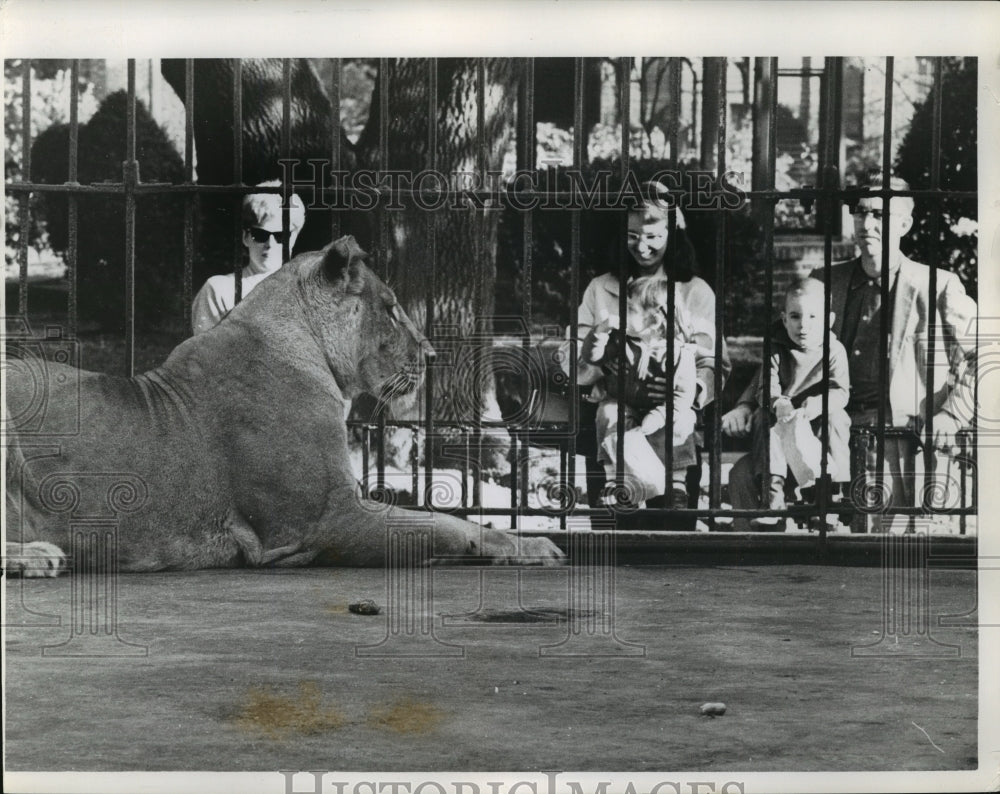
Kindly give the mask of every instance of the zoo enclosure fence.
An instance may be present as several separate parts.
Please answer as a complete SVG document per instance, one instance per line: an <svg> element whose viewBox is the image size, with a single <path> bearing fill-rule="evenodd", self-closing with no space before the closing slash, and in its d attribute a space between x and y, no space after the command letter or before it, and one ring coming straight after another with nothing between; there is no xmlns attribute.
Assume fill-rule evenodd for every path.
<svg viewBox="0 0 1000 794"><path fill-rule="evenodd" d="M196 197L211 193L239 198L252 192L281 192L287 208L290 184L268 190L243 184L243 100L242 61L233 61L233 181L224 185L198 184L195 179L194 121L195 61L185 60L184 180L181 184L142 183L136 149L136 62L127 60L126 154L120 182L83 184L78 181L79 61L72 61L67 182L58 185L31 181L31 60L22 63L23 110L21 179L5 185L19 200L20 226L18 316L28 316L28 243L32 193L63 193L68 199L68 326L71 339L78 330L78 201L87 195L123 195L125 219L125 374L133 375L135 356L135 250L137 198L150 195L178 195L184 200L183 295L188 325L193 286ZM506 422L441 423L434 418L434 369L430 367L425 384L425 414L421 421L401 423L384 420L358 423L365 441L362 447L363 488L368 496L392 499L386 480L386 429L405 425L412 433L410 484L416 501L427 510L443 508L435 498L435 435L447 432L465 452L461 460L477 459L484 430L497 423L511 436L509 507L483 506L481 478L468 476L467 462L462 464L458 504L445 507L455 514L509 515L512 528L520 515L556 516L562 529L575 517L608 516L609 508L591 509L577 504L577 400L569 399L566 421L549 422L534 415L530 401L523 415ZM774 185L778 59L753 58L755 103L752 189L742 191L763 222L765 304L769 328L774 295L774 206L790 199L816 208L823 239L823 268L828 310L833 243L840 204L857 198L858 191L841 187L840 153L835 143L841 112L841 58L825 58L820 85L821 145L817 186L778 191ZM886 397L879 404L877 424L854 432L855 459L874 458L851 503L833 504L827 474L828 439L823 435L823 467L814 503L790 507L783 514L799 521L836 511L851 513L854 530L865 530L864 513L903 515L912 518L929 513L960 516L962 534L977 509L976 416L960 436L958 506L932 507L925 498L905 508L883 504L886 439L904 431L888 426ZM645 528L653 529L676 517L703 518L715 529L718 519L772 514L766 510L735 510L722 505L721 417L714 411L705 432L709 474L707 506L684 510L644 510ZM520 168L535 168L535 58L518 59L517 160ZM946 198L974 200L977 193L941 189L941 91L934 91L930 189L899 191L886 187L871 194L879 197L908 196L940 204ZM727 71L725 58L706 58L715 68L706 71L702 82L714 81L717 100L714 151L716 196L727 177ZM624 185L630 174L631 105L630 58L617 58L617 99L620 121L619 177ZM529 506L529 449L540 444L559 450L558 476L549 484L547 504ZM573 73L573 168L585 164L584 81L587 59L576 58ZM673 85L666 137L673 157L682 149L680 80L688 58L667 58L666 75ZM428 101L427 169L437 169L439 62L428 58L425 75ZM575 328L580 301L581 209L571 211L570 328ZM331 168L339 171L342 161L339 106L342 59L331 59ZM382 167L388 171L389 59L379 59L379 138ZM882 173L891 173L894 58L886 56ZM713 284L718 296L726 290L727 212L717 212ZM292 62L283 59L281 150L287 160L291 151ZM923 434L924 470L933 472L933 378L928 378ZM930 257L930 334L927 367L935 367L937 256ZM476 91L478 173L486 174L485 90ZM533 212L523 213L523 284L532 284ZM723 358L724 301L716 300L715 361ZM619 404L617 486L624 491L623 457L624 406ZM531 290L524 294L522 348L530 349ZM378 258L388 249L388 229L384 213L378 213ZM615 265L620 281L627 279L627 255L622 244ZM568 386L576 383L576 344L570 342ZM886 361L889 330L883 313L879 357ZM434 326L433 290L429 290L426 306L427 336ZM480 59L475 67L478 87L487 88L486 65ZM942 85L943 58L933 58L934 85ZM431 220L430 272L433 283L436 218ZM543 195L537 190L516 188L508 194L530 199ZM340 236L340 217L330 212L331 237ZM722 394L722 371L715 367L715 394ZM889 304L888 279L882 278L882 304ZM668 436L673 426L673 406L667 399ZM620 291L619 317L625 319L625 290ZM764 334L763 359L770 357L770 339ZM885 367L880 378L880 394L887 395ZM235 267L238 300L242 290L239 265ZM424 447L423 471L419 463L418 436ZM883 261L888 269L888 241L884 240ZM769 392L769 372L764 368L764 392ZM233 229L238 262L239 226ZM342 196L352 188L336 188L328 191ZM820 521L818 539L825 539L826 526ZM829 353L829 330L824 335L824 353ZM829 378L829 356L825 354L824 377ZM711 129L702 129L702 140L711 140ZM666 470L669 479L671 452L668 444ZM558 191L549 198L572 198ZM673 313L673 283L668 310ZM823 416L829 407L824 393Z"/></svg>

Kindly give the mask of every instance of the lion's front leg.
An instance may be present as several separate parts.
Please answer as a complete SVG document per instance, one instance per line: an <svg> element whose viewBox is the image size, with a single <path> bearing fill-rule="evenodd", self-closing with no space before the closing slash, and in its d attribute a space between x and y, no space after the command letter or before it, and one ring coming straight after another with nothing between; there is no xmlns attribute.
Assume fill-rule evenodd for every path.
<svg viewBox="0 0 1000 794"><path fill-rule="evenodd" d="M422 565L432 562L480 561L487 564L504 565L558 565L564 561L566 555L553 543L545 537L521 537L515 534L486 528L447 514L395 508L358 498L352 494L351 501L341 500L302 539L300 555L315 554L311 561L303 556L300 564L381 567L385 565Z"/></svg>
<svg viewBox="0 0 1000 794"><path fill-rule="evenodd" d="M67 569L65 553L57 546L44 540L26 543L6 543L6 554L3 565L5 572L9 575L17 575L27 578L57 577Z"/></svg>
<svg viewBox="0 0 1000 794"><path fill-rule="evenodd" d="M552 541L544 537L528 537L488 528L445 514L431 514L433 519L433 556L436 561L442 561L477 558L495 565L541 565L550 566L562 564L565 560L565 555Z"/></svg>

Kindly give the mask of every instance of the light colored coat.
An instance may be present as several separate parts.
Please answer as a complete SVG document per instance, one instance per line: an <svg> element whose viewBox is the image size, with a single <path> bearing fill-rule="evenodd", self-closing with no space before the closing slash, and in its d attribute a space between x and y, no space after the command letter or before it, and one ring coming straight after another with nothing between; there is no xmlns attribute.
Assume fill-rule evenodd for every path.
<svg viewBox="0 0 1000 794"><path fill-rule="evenodd" d="M930 269L901 255L895 290L888 350L888 387L893 426L906 426L913 417L924 417L927 392L927 357L929 345L930 289ZM955 380L949 376L975 351L976 303L966 292L960 280L951 272L938 268L936 282L935 363L933 376L935 413L945 411L966 424L971 423L971 397L963 392L972 386L967 380L956 391L949 386ZM852 274L859 261L855 259L831 268L831 309L835 314L833 332L843 339L842 324ZM812 277L822 280L823 272L818 270Z"/></svg>
<svg viewBox="0 0 1000 794"><path fill-rule="evenodd" d="M697 378L700 385L695 407L702 408L713 401L715 395L714 382L716 329L715 324L715 295L710 286L700 277L694 276L687 282L675 281L676 318L686 341L695 347ZM581 344L590 330L598 323L603 315L613 318L619 317L619 280L615 274L607 273L594 277L585 289L578 312L577 338ZM582 385L593 383L602 376L600 369L582 361L578 374L578 382ZM731 367L726 347L723 339L722 380L724 384Z"/></svg>

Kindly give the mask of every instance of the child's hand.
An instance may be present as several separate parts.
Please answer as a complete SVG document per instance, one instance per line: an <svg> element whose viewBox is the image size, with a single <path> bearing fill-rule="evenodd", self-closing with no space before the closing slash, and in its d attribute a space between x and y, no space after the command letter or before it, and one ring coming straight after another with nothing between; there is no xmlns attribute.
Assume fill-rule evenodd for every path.
<svg viewBox="0 0 1000 794"><path fill-rule="evenodd" d="M676 445L684 442L695 432L696 422L696 417L693 411L682 411L675 414L673 433L674 434L673 443Z"/></svg>
<svg viewBox="0 0 1000 794"><path fill-rule="evenodd" d="M784 396L780 396L775 401L773 406L776 417L778 421L783 422L789 421L793 418L794 410L790 399Z"/></svg>
<svg viewBox="0 0 1000 794"><path fill-rule="evenodd" d="M658 412L654 411L643 417L640 427L643 434L648 436L653 434L665 426L665 418Z"/></svg>

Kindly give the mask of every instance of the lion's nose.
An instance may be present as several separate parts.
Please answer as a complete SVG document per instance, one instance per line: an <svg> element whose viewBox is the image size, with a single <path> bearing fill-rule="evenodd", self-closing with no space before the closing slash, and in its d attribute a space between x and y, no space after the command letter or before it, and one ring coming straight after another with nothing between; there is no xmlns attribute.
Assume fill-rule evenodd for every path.
<svg viewBox="0 0 1000 794"><path fill-rule="evenodd" d="M429 362L433 362L436 358L436 352L430 342L424 339L421 344L421 351L425 359Z"/></svg>

